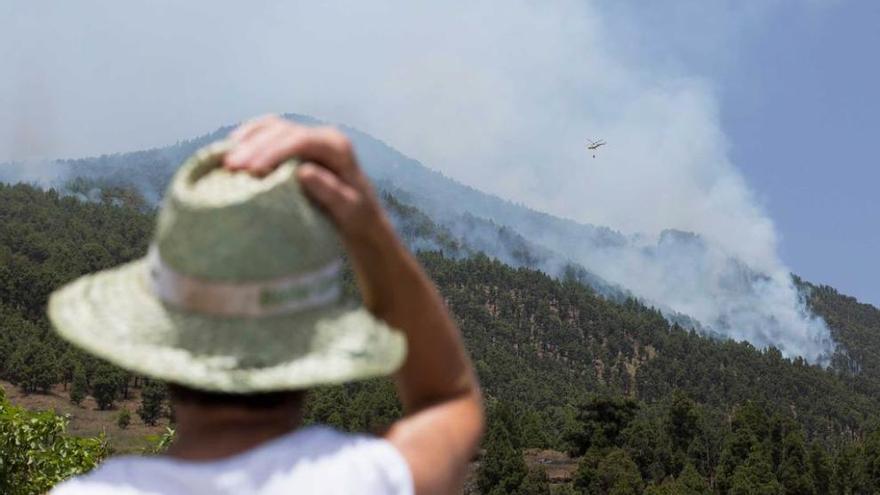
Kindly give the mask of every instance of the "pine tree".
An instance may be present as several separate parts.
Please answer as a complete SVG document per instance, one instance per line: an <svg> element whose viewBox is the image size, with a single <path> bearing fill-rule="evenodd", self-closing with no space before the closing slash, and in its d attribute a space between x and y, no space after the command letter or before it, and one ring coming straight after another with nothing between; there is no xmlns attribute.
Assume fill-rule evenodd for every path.
<svg viewBox="0 0 880 495"><path fill-rule="evenodd" d="M62 354L61 354L58 360L57 366L59 373L59 377L64 387L64 391L68 389L68 385L72 382L73 376L78 359L76 358L75 353L72 349L69 349Z"/></svg>
<svg viewBox="0 0 880 495"><path fill-rule="evenodd" d="M119 396L120 388L119 372L107 365L101 365L96 370L92 378L91 389L91 394L97 403L99 409L103 410L110 409L115 401Z"/></svg>
<svg viewBox="0 0 880 495"><path fill-rule="evenodd" d="M699 416L694 402L681 391L677 390L673 393L672 399L667 414L665 426L666 432L672 442L673 448L682 452L686 452L693 438L697 435Z"/></svg>
<svg viewBox="0 0 880 495"><path fill-rule="evenodd" d="M573 480L574 487L582 493L595 493L594 488L599 482L599 465L604 456L599 449L594 448L587 451L582 457L578 464Z"/></svg>
<svg viewBox="0 0 880 495"><path fill-rule="evenodd" d="M126 429L130 425L131 419L131 415L127 408L122 408L119 412L117 416L117 424L120 429Z"/></svg>
<svg viewBox="0 0 880 495"><path fill-rule="evenodd" d="M597 482L593 484L594 491L611 495L641 495L644 489L644 482L637 466L623 449L612 449L599 464Z"/></svg>
<svg viewBox="0 0 880 495"><path fill-rule="evenodd" d="M676 482L673 478L668 478L660 484L651 485L645 490L644 495L679 495L678 486Z"/></svg>
<svg viewBox="0 0 880 495"><path fill-rule="evenodd" d="M579 495L580 493L573 485L569 484L561 484L552 486L550 492L553 495Z"/></svg>
<svg viewBox="0 0 880 495"><path fill-rule="evenodd" d="M867 437L864 447L864 469L863 467L865 487L870 493L880 493L880 430L876 430Z"/></svg>
<svg viewBox="0 0 880 495"><path fill-rule="evenodd" d="M485 442L485 454L482 456L477 474L477 484L482 494L514 494L523 482L527 474L527 469L521 452L513 447L508 430L500 420L491 423L490 430Z"/></svg>
<svg viewBox="0 0 880 495"><path fill-rule="evenodd" d="M787 495L810 495L816 493L815 482L809 468L803 435L799 429L788 433L784 438L782 444L782 459L778 473L778 479L782 484Z"/></svg>
<svg viewBox="0 0 880 495"><path fill-rule="evenodd" d="M162 412L162 408L166 393L165 386L160 382L152 380L147 380L141 392L141 403L137 412L145 424L153 426L156 424Z"/></svg>
<svg viewBox="0 0 880 495"><path fill-rule="evenodd" d="M592 447L603 448L615 445L620 434L635 417L638 407L637 403L630 399L618 397L593 397L579 409L577 417L580 428L570 434L568 440L574 447L573 455L581 455Z"/></svg>
<svg viewBox="0 0 880 495"><path fill-rule="evenodd" d="M725 493L731 488L735 472L745 464L747 460L756 449L763 450L758 441L769 436L769 420L764 409L749 401L737 408L734 414L731 426L731 431L726 435L717 470L717 483L719 491ZM772 459L767 452L770 472L773 473L773 466Z"/></svg>
<svg viewBox="0 0 880 495"><path fill-rule="evenodd" d="M74 368L71 388L70 391L70 399L72 403L79 405L88 393L88 385L85 370L81 363L77 363Z"/></svg>
<svg viewBox="0 0 880 495"><path fill-rule="evenodd" d="M693 465L688 462L676 480L677 495L710 495L711 491L705 479L701 477L699 473Z"/></svg>
<svg viewBox="0 0 880 495"><path fill-rule="evenodd" d="M865 484L864 467L864 456L862 451L858 445L850 443L842 447L837 453L835 460L835 468L832 480L833 493L848 494L854 494L861 493Z"/></svg>
<svg viewBox="0 0 880 495"><path fill-rule="evenodd" d="M642 477L647 482L658 483L675 474L682 468L686 459L684 453L673 450L664 425L664 417L652 418L643 416L633 420L621 435L624 447L633 460L639 466Z"/></svg>
<svg viewBox="0 0 880 495"><path fill-rule="evenodd" d="M772 459L769 453L760 447L755 447L744 464L740 465L733 474L728 495L780 495L784 493L783 488L773 473L772 466Z"/></svg>
<svg viewBox="0 0 880 495"><path fill-rule="evenodd" d="M30 340L17 349L10 357L9 368L12 379L25 393L46 392L60 379L55 354L49 346L38 340Z"/></svg>
<svg viewBox="0 0 880 495"><path fill-rule="evenodd" d="M539 466L529 469L527 475L522 483L516 493L518 495L551 495L549 482L545 468Z"/></svg>
<svg viewBox="0 0 880 495"><path fill-rule="evenodd" d="M645 492L645 495L711 495L712 493L705 479L702 478L696 469L692 464L688 463L677 478L667 478L662 484L649 487Z"/></svg>
<svg viewBox="0 0 880 495"><path fill-rule="evenodd" d="M523 447L530 448L549 448L551 443L548 437L546 424L544 426L541 416L536 411L529 409L522 415L520 420L521 426Z"/></svg>
<svg viewBox="0 0 880 495"><path fill-rule="evenodd" d="M744 464L757 440L750 430L741 428L727 433L721 453L719 463L717 468L718 478L717 483L721 493L726 493L731 486L734 474L738 468Z"/></svg>
<svg viewBox="0 0 880 495"><path fill-rule="evenodd" d="M330 414L330 416L326 419L325 424L328 426L342 430L350 430L350 427L347 427L346 423L339 411L335 411Z"/></svg>
<svg viewBox="0 0 880 495"><path fill-rule="evenodd" d="M834 467L830 457L823 447L815 440L810 447L808 456L810 471L812 473L815 484L816 493L821 494L827 494L831 492Z"/></svg>
<svg viewBox="0 0 880 495"><path fill-rule="evenodd" d="M524 448L523 439L523 434L521 424L521 418L509 403L502 401L496 401L489 410L489 423L499 423L507 432L507 436L512 446L516 450L520 450Z"/></svg>

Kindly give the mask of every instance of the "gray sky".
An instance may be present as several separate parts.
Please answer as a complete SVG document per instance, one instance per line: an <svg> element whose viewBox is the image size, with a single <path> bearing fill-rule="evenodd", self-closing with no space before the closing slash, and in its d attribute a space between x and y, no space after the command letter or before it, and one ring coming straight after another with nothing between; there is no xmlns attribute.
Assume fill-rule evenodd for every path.
<svg viewBox="0 0 880 495"><path fill-rule="evenodd" d="M770 188L765 175L794 176L800 172L773 143L779 128L792 124L780 106L755 107L768 88L790 76L807 77L801 70L767 76L757 61L765 45L782 44L787 19L822 19L850 7L848 2L800 2L781 0L746 2L685 0L663 10L642 2L615 2L495 0L449 1L198 2L0 1L0 161L10 158L73 157L164 145L264 112L297 112L357 126L448 175L479 188L560 215L633 232L655 233L668 226L698 232L754 266L773 272L789 268L779 256L780 238L799 240L783 244L786 258L799 260L791 269L880 303L871 257L852 246L877 240L866 218L825 256L811 256L802 239L822 239L827 228L786 213L784 224L776 226L768 213L793 211L787 202L804 200L787 194L785 178ZM876 179L871 156L846 156L859 164L848 170L854 182ZM582 148L586 137L605 138L609 143L594 160ZM837 214L859 217L873 212L844 201L837 205ZM845 278L832 276L853 257L857 252L864 271L847 270ZM825 192L823 182L798 182L798 187L815 197ZM806 38L827 28L823 25L799 26L796 35ZM851 60L870 58L871 45L855 45ZM839 91L846 87L846 77L817 79ZM756 149L773 149L771 163ZM846 31L846 21L833 28Z"/></svg>

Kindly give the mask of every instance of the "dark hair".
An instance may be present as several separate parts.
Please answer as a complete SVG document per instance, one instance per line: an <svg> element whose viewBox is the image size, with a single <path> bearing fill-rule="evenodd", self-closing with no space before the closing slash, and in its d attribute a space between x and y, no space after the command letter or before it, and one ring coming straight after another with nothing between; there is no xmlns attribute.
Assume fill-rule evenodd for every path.
<svg viewBox="0 0 880 495"><path fill-rule="evenodd" d="M244 394L212 392L193 389L182 385L169 383L167 388L172 399L179 402L211 407L236 407L260 410L274 409L283 406L290 406L301 408L305 400L306 390L297 390Z"/></svg>

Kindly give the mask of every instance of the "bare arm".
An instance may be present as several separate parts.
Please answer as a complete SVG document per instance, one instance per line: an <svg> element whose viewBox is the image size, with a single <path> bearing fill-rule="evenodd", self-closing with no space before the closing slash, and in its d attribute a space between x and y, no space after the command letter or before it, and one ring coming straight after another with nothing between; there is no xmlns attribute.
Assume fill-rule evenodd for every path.
<svg viewBox="0 0 880 495"><path fill-rule="evenodd" d="M411 468L418 494L446 494L460 490L468 463L476 451L484 426L481 396L471 363L464 349L459 331L448 313L438 292L413 256L399 240L367 179L359 167L347 138L336 130L328 128L306 128L275 117L265 117L245 124L230 135L237 145L226 157L226 167L264 174L292 155L309 162L298 168L298 178L305 191L336 223L348 251L367 307L377 316L405 333L408 341L408 357L395 378L406 416L393 425L385 437L402 452Z"/></svg>

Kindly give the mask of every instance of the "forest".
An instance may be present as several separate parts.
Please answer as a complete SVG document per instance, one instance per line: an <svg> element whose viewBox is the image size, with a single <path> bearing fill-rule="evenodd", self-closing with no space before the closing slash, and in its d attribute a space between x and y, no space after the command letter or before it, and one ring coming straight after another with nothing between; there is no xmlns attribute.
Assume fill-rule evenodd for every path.
<svg viewBox="0 0 880 495"><path fill-rule="evenodd" d="M385 200L404 239L433 239L417 254L439 288L462 329L486 395L490 421L480 456L475 460L467 492L487 494L874 494L880 490L880 310L834 291L796 278L814 311L826 319L840 348L828 368L785 357L775 348L758 349L747 343L711 338L667 320L659 311L633 299L608 299L588 287L575 267L559 280L530 268L511 266L464 245L412 206L386 195ZM81 353L55 337L45 318L45 304L50 291L84 273L107 268L143 255L153 227L153 210L137 194L122 188L106 188L86 201L76 195L24 185L0 185L0 377L24 394L43 395L59 385L72 403L116 412L118 427L135 421L148 425L174 423L163 384L136 376ZM126 451L106 437L82 438L66 433L67 419L52 412L29 411L11 403L7 393L0 395L0 493L40 493L66 477L90 469L104 457ZM373 380L311 392L305 422L322 422L348 430L378 431L402 413L389 380ZM565 477L552 474L553 464L543 452L557 452L575 466ZM143 453L159 452L174 435L156 437ZM133 411L118 407L122 401L137 401ZM534 256L524 245L516 256ZM350 276L348 294L357 297Z"/></svg>

